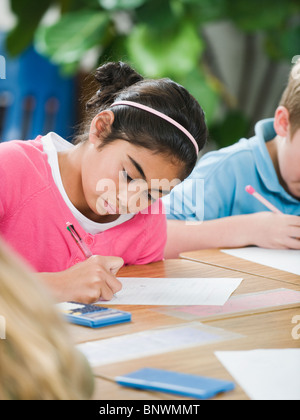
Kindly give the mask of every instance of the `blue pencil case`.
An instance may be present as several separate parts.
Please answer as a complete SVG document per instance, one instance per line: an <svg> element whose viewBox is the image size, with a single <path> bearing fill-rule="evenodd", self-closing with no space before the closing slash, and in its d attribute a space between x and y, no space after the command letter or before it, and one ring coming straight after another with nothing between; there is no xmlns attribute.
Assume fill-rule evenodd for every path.
<svg viewBox="0 0 300 420"><path fill-rule="evenodd" d="M221 392L232 391L235 387L233 382L222 380L201 376L151 368L144 368L125 375L116 377L115 379L120 385L147 390L151 390L172 393L183 396L193 397L201 399L205 399L210 398Z"/></svg>

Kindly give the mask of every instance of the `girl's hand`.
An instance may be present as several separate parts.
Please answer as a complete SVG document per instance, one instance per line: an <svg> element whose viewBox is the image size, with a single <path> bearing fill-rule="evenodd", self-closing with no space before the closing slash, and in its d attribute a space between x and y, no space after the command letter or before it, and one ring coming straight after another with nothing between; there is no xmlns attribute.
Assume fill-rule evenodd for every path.
<svg viewBox="0 0 300 420"><path fill-rule="evenodd" d="M101 298L104 300L110 300L116 292L120 291L122 287L121 283L115 276L119 269L123 266L124 262L122 258L118 257L110 257L95 255L86 260L75 265L64 271L56 273L41 273L43 278L50 287L59 301L74 301L84 303L90 303L95 302Z"/></svg>
<svg viewBox="0 0 300 420"><path fill-rule="evenodd" d="M253 231L250 234L253 244L260 247L282 249L300 249L300 217L292 215L280 214L269 212L260 212L251 215L252 219L252 223L250 223L248 228Z"/></svg>

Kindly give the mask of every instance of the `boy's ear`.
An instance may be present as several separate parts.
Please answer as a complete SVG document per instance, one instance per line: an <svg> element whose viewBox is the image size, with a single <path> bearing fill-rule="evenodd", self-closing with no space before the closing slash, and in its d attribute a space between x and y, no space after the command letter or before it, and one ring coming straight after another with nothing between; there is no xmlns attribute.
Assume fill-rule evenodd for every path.
<svg viewBox="0 0 300 420"><path fill-rule="evenodd" d="M114 119L114 113L111 111L102 111L94 117L91 123L89 136L90 142L94 143L98 141L103 137L110 132L112 123L113 123Z"/></svg>
<svg viewBox="0 0 300 420"><path fill-rule="evenodd" d="M289 117L289 112L286 107L282 106L278 106L275 112L274 121L274 128L277 134L281 137L287 137L289 130L290 126Z"/></svg>

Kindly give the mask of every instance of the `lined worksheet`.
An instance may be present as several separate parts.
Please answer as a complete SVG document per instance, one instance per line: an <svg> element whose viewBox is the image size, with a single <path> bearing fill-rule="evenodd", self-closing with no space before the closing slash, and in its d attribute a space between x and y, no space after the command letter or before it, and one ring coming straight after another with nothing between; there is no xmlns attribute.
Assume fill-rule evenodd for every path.
<svg viewBox="0 0 300 420"><path fill-rule="evenodd" d="M122 290L117 293L108 304L156 305L223 305L240 284L243 278L147 278L119 277L122 284Z"/></svg>

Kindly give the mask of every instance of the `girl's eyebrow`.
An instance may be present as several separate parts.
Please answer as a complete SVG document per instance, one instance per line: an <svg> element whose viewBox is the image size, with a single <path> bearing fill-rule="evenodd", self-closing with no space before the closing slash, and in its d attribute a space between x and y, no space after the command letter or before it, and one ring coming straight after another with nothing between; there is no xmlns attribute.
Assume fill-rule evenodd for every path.
<svg viewBox="0 0 300 420"><path fill-rule="evenodd" d="M146 180L146 177L143 170L139 164L131 157L128 154L127 156L138 171L141 175L144 180Z"/></svg>
<svg viewBox="0 0 300 420"><path fill-rule="evenodd" d="M128 154L127 156L132 163L141 175L144 180L146 180L146 177L143 170L139 164L131 157ZM156 191L162 194L168 194L170 192L169 190L165 191L160 188L158 189L152 189L152 191Z"/></svg>

